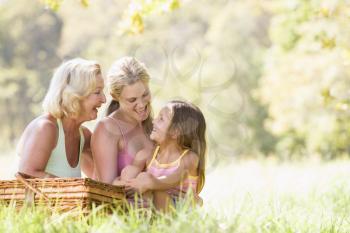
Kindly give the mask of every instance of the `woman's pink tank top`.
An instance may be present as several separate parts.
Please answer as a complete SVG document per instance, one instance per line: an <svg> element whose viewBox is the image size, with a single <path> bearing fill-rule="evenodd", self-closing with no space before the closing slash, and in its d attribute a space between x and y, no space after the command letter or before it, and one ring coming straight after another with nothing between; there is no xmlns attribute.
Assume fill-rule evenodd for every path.
<svg viewBox="0 0 350 233"><path fill-rule="evenodd" d="M128 145L128 141L126 137L126 136L121 128L117 119L108 116L108 118L109 118L115 121L122 135L122 136L124 142L124 146L122 150L120 151L118 151L118 155L117 162L118 160L117 171L117 176L120 176L122 169L128 165L131 165L135 156L131 154L127 151Z"/></svg>

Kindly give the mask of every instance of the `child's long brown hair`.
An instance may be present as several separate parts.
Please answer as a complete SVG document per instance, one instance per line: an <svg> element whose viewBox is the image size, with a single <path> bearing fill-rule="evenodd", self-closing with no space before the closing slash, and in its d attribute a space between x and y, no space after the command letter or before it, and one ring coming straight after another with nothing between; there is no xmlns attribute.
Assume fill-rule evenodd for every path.
<svg viewBox="0 0 350 233"><path fill-rule="evenodd" d="M177 139L179 145L184 148L187 148L196 153L199 157L199 162L197 171L199 178L197 186L197 194L201 191L204 185L205 179L205 165L206 147L207 147L205 135L206 128L206 124L204 116L201 111L198 107L190 103L178 100L170 101L170 106L172 110L173 114L172 120L168 130L175 132L178 132L179 135Z"/></svg>

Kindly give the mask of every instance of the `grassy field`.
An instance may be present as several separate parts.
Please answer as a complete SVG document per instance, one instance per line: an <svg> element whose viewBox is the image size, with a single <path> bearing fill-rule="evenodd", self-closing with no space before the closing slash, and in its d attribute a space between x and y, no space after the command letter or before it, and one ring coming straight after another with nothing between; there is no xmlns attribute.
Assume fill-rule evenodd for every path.
<svg viewBox="0 0 350 233"><path fill-rule="evenodd" d="M135 209L128 214L118 213L106 216L97 208L90 215L86 216L76 212L61 214L54 213L50 214L43 210L24 210L17 213L12 207L0 207L0 232L119 232L226 232L350 232L350 182L348 178L350 173L350 161L336 161L327 163L317 162L310 162L279 163L266 161L248 161L236 162L226 166L208 169L207 182L201 195L205 202L204 207L189 210L186 206L179 209L172 215L144 215Z"/></svg>

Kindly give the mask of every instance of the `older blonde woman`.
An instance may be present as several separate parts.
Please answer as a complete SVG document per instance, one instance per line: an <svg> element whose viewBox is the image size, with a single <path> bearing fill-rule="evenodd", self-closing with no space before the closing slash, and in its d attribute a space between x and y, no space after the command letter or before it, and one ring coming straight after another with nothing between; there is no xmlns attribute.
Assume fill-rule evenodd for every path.
<svg viewBox="0 0 350 233"><path fill-rule="evenodd" d="M97 118L97 110L106 100L103 91L104 87L104 83L99 64L93 61L77 58L65 62L59 66L55 72L51 81L49 89L44 99L43 104L44 114L36 118L27 126L22 135L17 150L20 157L19 171L33 176L42 178L47 177L81 177L81 167L87 176L92 176L93 170L93 165L90 147L91 132L81 124Z"/></svg>
<svg viewBox="0 0 350 233"><path fill-rule="evenodd" d="M114 63L108 73L108 86L113 100L109 106L107 116L98 123L92 136L92 143L91 145L97 172L97 179L106 183L112 183L115 178L120 176L121 172L124 167L133 163L136 153L145 148L152 148L153 144L149 138L152 124L151 111L151 95L148 84L150 77L144 65L134 58L130 57L124 57Z"/></svg>

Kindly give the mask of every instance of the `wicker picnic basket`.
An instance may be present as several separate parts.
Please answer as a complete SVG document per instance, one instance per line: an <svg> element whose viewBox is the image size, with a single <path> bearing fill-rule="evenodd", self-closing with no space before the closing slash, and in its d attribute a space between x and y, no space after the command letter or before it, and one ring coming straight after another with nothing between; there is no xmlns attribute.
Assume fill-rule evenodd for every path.
<svg viewBox="0 0 350 233"><path fill-rule="evenodd" d="M18 208L25 204L34 205L41 203L50 208L60 211L67 211L77 208L81 208L85 210L90 210L93 205L106 204L110 206L116 206L120 205L124 202L125 196L124 187L111 185L100 182L87 178L34 178L22 173L16 173L16 180L0 180L0 201L7 203L14 203Z"/></svg>

